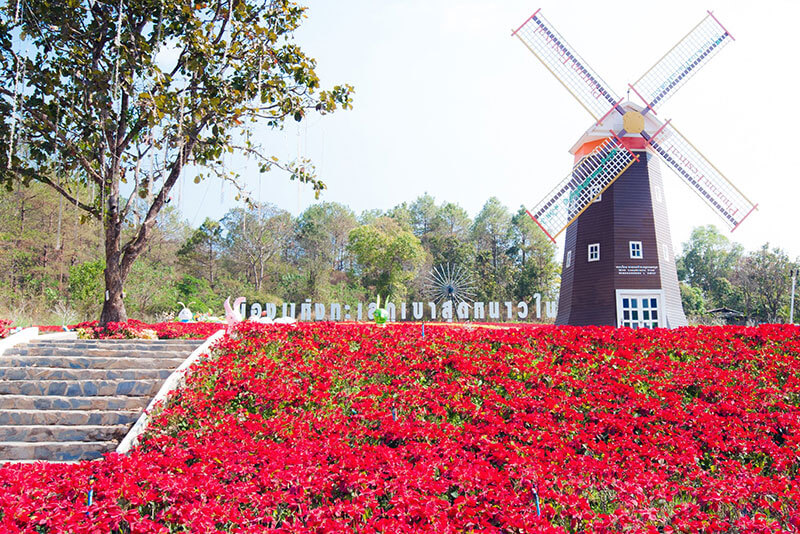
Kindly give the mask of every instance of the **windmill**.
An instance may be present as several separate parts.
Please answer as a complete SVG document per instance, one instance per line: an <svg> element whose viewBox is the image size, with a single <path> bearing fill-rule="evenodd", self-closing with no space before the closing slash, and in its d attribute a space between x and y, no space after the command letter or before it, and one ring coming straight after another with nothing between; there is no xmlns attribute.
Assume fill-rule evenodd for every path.
<svg viewBox="0 0 800 534"><path fill-rule="evenodd" d="M528 213L552 241L566 230L557 324L587 325L598 324L633 327L675 327L687 324L681 303L658 160L658 156L713 209L733 232L756 207L668 121L659 120L656 110L733 38L711 12L634 84L627 86L642 105L618 97L538 11L513 32L592 116L595 121L570 150L576 159L572 171Z"/></svg>

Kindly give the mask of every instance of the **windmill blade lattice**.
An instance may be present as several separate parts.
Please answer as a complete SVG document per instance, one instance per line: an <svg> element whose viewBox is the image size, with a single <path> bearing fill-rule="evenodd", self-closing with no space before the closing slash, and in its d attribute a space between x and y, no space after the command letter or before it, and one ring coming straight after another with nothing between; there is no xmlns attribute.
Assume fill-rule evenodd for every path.
<svg viewBox="0 0 800 534"><path fill-rule="evenodd" d="M650 109L655 109L674 93L704 65L726 45L734 39L710 12L706 17L637 81L630 87L644 102L647 107L645 113Z"/></svg>
<svg viewBox="0 0 800 534"><path fill-rule="evenodd" d="M527 212L552 241L570 224L638 158L625 147L621 145L616 137L611 137L599 145L589 154L577 163L570 174L566 177L538 204Z"/></svg>
<svg viewBox="0 0 800 534"><path fill-rule="evenodd" d="M599 119L620 102L619 98L607 88L607 84L588 65L542 15L537 11L518 28L514 33L523 43L567 89L595 119Z"/></svg>
<svg viewBox="0 0 800 534"><path fill-rule="evenodd" d="M733 231L757 206L746 197L673 126L668 121L654 136L644 135L652 147L693 189L705 202L717 212Z"/></svg>
<svg viewBox="0 0 800 534"><path fill-rule="evenodd" d="M455 305L465 302L472 302L475 292L471 275L464 269L458 265L444 264L440 264L432 269L428 274L425 281L426 291L429 297L437 304L444 301L451 301Z"/></svg>

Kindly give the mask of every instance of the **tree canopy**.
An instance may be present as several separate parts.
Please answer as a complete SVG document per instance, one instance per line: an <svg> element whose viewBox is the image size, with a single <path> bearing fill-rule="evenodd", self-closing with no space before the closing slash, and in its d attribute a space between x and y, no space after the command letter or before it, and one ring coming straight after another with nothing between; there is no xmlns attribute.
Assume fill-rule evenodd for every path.
<svg viewBox="0 0 800 534"><path fill-rule="evenodd" d="M301 120L311 111L326 113L351 106L351 88L345 84L322 91L313 60L290 38L301 23L305 8L289 0L213 0L202 2L183 0L53 0L48 2L23 0L8 3L0 16L1 133L7 141L7 150L0 152L0 181L10 188L13 183L45 183L82 211L84 217L101 221L104 241L106 299L100 321L126 320L122 286L153 234L157 217L170 198L170 192L188 165L198 168L197 182L211 172L238 184L237 177L225 168L223 155L236 151L255 157L262 172L277 167L288 171L290 177L310 184L318 192L324 187L309 162L283 162L252 141L255 127L280 128L286 119ZM121 196L121 183L133 191L126 199ZM122 231L134 220L139 221L126 235Z"/></svg>

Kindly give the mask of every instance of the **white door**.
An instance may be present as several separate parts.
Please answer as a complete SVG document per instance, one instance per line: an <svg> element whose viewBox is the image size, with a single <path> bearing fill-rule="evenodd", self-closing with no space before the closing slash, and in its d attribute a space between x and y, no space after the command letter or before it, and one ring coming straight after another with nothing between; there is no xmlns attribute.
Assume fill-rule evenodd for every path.
<svg viewBox="0 0 800 534"><path fill-rule="evenodd" d="M617 290L617 322L619 327L642 328L656 328L664 325L661 308L662 296L661 291L645 290Z"/></svg>

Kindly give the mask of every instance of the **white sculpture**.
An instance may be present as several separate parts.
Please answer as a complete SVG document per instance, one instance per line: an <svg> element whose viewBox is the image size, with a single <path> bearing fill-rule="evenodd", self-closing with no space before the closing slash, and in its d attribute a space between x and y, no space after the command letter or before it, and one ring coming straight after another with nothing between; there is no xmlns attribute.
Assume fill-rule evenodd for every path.
<svg viewBox="0 0 800 534"><path fill-rule="evenodd" d="M181 302L177 302L182 308L178 315L179 322L188 322L192 320L192 311Z"/></svg>

